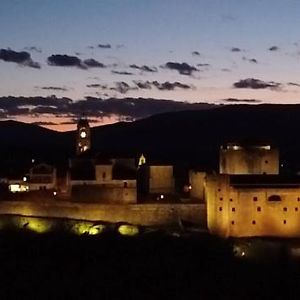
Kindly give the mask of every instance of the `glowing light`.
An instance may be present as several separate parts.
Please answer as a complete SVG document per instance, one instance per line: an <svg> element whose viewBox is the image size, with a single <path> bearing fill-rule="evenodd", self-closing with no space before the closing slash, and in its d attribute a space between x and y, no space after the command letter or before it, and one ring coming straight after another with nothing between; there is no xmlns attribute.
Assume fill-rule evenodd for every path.
<svg viewBox="0 0 300 300"><path fill-rule="evenodd" d="M139 159L138 167L139 166L146 164L146 159L144 155L142 154Z"/></svg>
<svg viewBox="0 0 300 300"><path fill-rule="evenodd" d="M81 131L80 136L82 138L86 138L87 134L85 131Z"/></svg>
<svg viewBox="0 0 300 300"><path fill-rule="evenodd" d="M29 189L30 188L26 185L16 184L10 184L9 187L9 191L13 193L20 192L27 192Z"/></svg>
<svg viewBox="0 0 300 300"><path fill-rule="evenodd" d="M57 194L56 190L55 192L54 190L53 195L56 196Z"/></svg>
<svg viewBox="0 0 300 300"><path fill-rule="evenodd" d="M52 225L50 221L49 220L41 219L31 219L27 221L29 222L28 223L27 227L28 229L37 233L45 233L50 231L52 227Z"/></svg>
<svg viewBox="0 0 300 300"><path fill-rule="evenodd" d="M25 175L23 178L24 183L25 182L27 181L27 177Z"/></svg>
<svg viewBox="0 0 300 300"><path fill-rule="evenodd" d="M73 225L72 228L73 233L78 234L76 235L81 235L85 234L90 235L97 235L101 233L102 233L105 228L105 226L103 225L93 225L92 223L88 222L78 222Z"/></svg>
<svg viewBox="0 0 300 300"><path fill-rule="evenodd" d="M120 227L119 225L118 231L120 234L128 236L134 236L138 234L139 232L139 228L137 226L131 225L121 225Z"/></svg>

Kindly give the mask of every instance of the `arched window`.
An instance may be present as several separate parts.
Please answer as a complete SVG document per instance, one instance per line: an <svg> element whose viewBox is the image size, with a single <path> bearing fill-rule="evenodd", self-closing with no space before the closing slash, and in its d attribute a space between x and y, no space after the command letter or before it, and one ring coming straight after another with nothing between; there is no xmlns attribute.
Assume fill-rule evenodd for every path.
<svg viewBox="0 0 300 300"><path fill-rule="evenodd" d="M278 195L272 195L268 197L268 201L272 201L276 202L281 201L281 197Z"/></svg>

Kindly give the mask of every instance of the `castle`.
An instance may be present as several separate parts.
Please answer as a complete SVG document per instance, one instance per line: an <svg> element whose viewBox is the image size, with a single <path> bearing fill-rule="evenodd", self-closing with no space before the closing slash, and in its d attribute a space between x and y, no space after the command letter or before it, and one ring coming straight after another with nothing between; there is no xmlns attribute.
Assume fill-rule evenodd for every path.
<svg viewBox="0 0 300 300"><path fill-rule="evenodd" d="M29 171L20 178L7 179L11 199L21 199L25 201L55 201L55 203L64 203L68 202L84 204L107 205L115 205L111 209L117 214L128 207L139 212L143 210L145 220L137 219L145 224L149 224L150 215L149 210L145 213L144 208L152 206L151 219L157 217L157 222L167 222L179 218L184 218L188 221L193 221L199 219L195 214L204 209L205 213L200 216L205 219L208 229L211 233L224 237L268 236L285 237L300 237L300 179L298 175L289 176L281 174L280 169L279 151L275 146L267 143L242 143L230 142L220 147L219 166L219 172L189 170L187 180L178 184L173 165L153 161L141 153L140 157L128 158L103 157L100 153L93 153L91 148L92 142L92 133L87 119L79 119L76 134L76 156L69 159L68 166L62 171L53 166L45 164L33 164ZM184 216L180 215L180 211L184 211ZM118 220L123 220L121 215Z"/></svg>

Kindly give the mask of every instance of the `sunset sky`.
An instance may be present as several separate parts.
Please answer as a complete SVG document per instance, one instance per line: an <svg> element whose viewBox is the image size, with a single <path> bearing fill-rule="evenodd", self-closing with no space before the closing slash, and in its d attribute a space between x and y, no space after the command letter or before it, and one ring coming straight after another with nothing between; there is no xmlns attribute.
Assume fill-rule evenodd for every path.
<svg viewBox="0 0 300 300"><path fill-rule="evenodd" d="M225 103L300 103L300 1L296 0L168 0L102 0L25 0L1 0L0 15L0 109L0 118L34 122L56 130L74 129L74 122L81 112L90 117L95 124L107 123L123 119L135 119L154 112L160 112L159 103L151 101L142 109L131 113L130 106L141 106L141 101L114 102L114 99L133 98L171 99L177 103L167 102L177 109L178 101L187 110L189 103L203 102L220 104ZM36 96L43 96L37 102Z"/></svg>

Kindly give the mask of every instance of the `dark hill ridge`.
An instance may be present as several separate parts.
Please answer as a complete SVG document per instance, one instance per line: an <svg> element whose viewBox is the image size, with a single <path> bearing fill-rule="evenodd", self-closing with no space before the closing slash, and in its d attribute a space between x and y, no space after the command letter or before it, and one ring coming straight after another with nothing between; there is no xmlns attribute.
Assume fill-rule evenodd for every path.
<svg viewBox="0 0 300 300"><path fill-rule="evenodd" d="M267 141L277 145L280 149L281 157L283 161L289 160L290 164L300 166L300 141L297 136L300 131L300 105L226 105L214 109L195 111L186 111L160 114L130 123L120 123L92 128L92 147L95 151L106 154L125 156L137 156L142 152L151 157L172 162L184 161L205 166L217 167L219 146L228 141L253 140ZM59 133L32 125L16 123L0 122L0 132L2 136L2 148L18 147L27 149L29 151L39 151L44 156L71 154L75 151L75 132Z"/></svg>

